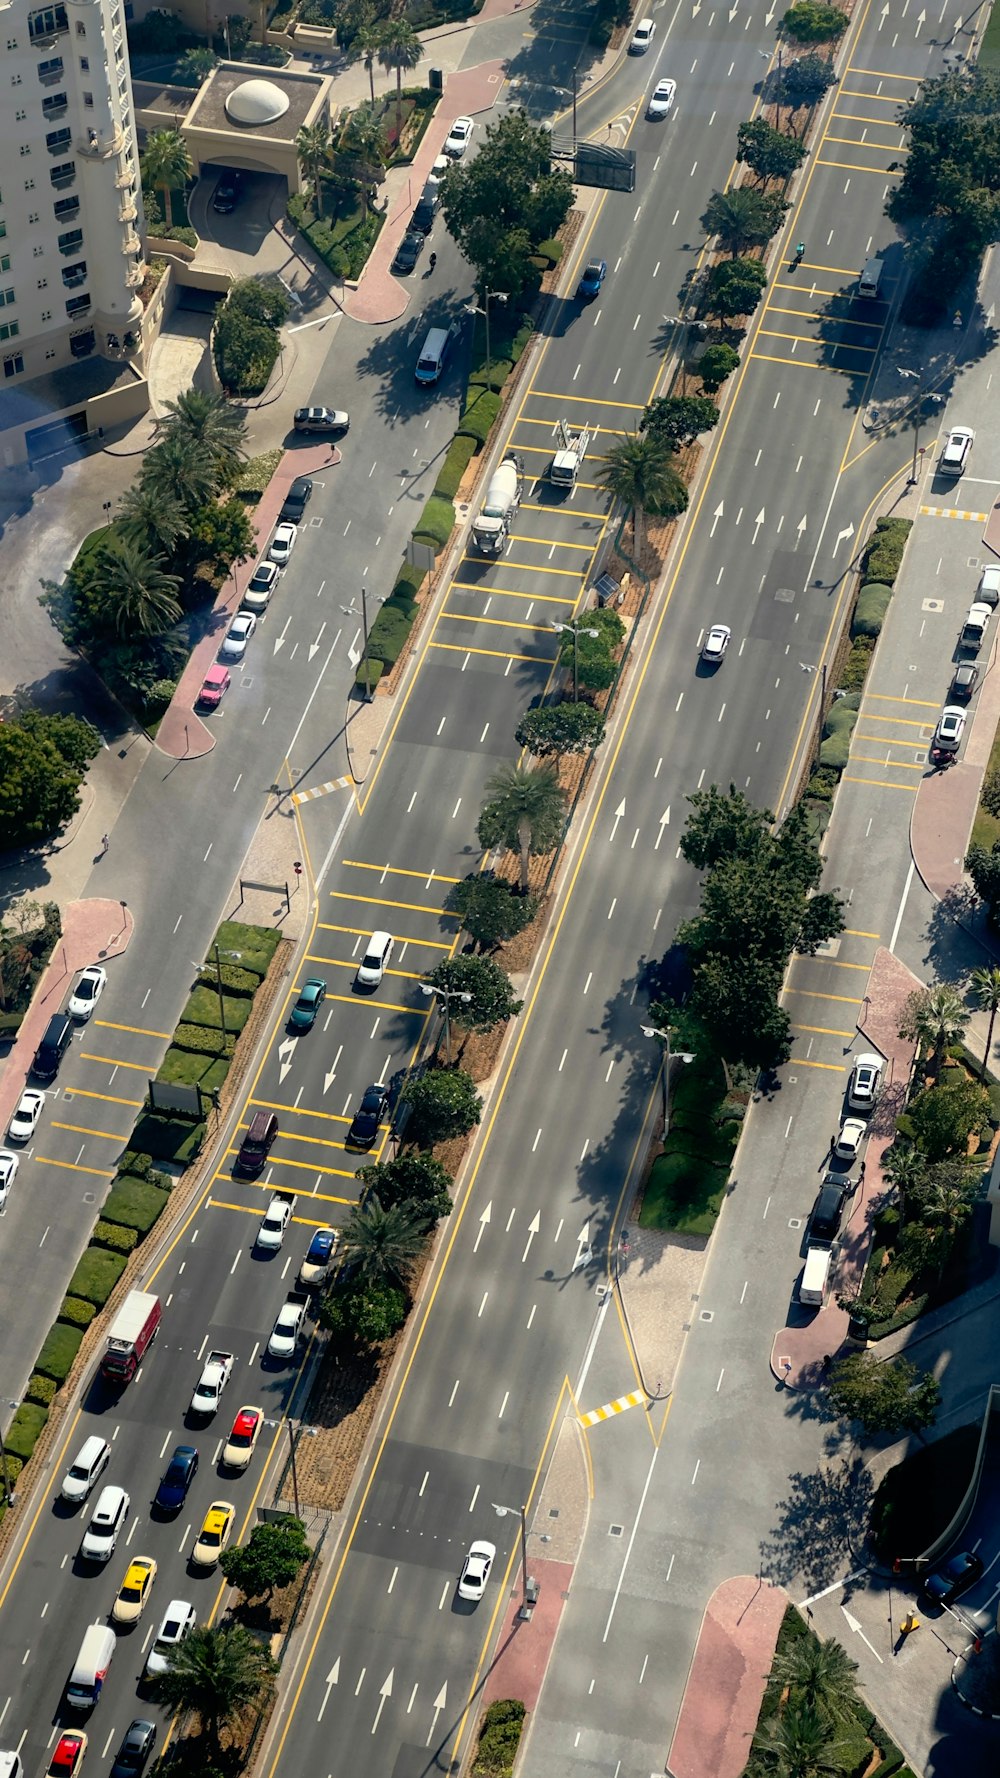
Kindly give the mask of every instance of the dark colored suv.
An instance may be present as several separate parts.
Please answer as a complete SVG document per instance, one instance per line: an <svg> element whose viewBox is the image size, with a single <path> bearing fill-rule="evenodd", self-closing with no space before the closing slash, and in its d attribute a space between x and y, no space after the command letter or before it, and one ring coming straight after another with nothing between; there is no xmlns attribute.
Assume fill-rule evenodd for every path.
<svg viewBox="0 0 1000 1778"><path fill-rule="evenodd" d="M186 1445L178 1445L174 1450L160 1483L155 1498L155 1506L164 1512L175 1512L180 1510L198 1468L199 1456L197 1448Z"/></svg>
<svg viewBox="0 0 1000 1778"><path fill-rule="evenodd" d="M213 199L213 210L219 214L229 214L235 209L240 191L240 180L238 174L230 171L223 174L216 188Z"/></svg>
<svg viewBox="0 0 1000 1778"><path fill-rule="evenodd" d="M302 519L313 489L312 479L303 475L295 478L289 488L279 515L279 520L298 524Z"/></svg>
<svg viewBox="0 0 1000 1778"><path fill-rule="evenodd" d="M253 1116L240 1148L235 1165L235 1173L246 1176L253 1176L261 1172L266 1162L268 1154L278 1132L278 1120L273 1112L257 1111Z"/></svg>
<svg viewBox="0 0 1000 1778"><path fill-rule="evenodd" d="M811 1216L808 1233L810 1242L817 1245L831 1245L839 1232L844 1205L847 1194L845 1185L825 1183L819 1193Z"/></svg>

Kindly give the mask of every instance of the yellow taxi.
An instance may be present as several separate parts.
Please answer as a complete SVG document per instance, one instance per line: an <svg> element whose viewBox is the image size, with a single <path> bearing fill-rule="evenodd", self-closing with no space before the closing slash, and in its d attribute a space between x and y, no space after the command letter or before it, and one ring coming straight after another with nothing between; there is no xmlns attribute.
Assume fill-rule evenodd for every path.
<svg viewBox="0 0 1000 1778"><path fill-rule="evenodd" d="M237 1413L231 1433L222 1453L222 1462L226 1467L236 1470L245 1470L250 1462L263 1425L263 1410L256 1405L244 1405Z"/></svg>
<svg viewBox="0 0 1000 1778"><path fill-rule="evenodd" d="M147 1603L157 1571L157 1563L152 1557L140 1556L131 1560L111 1612L111 1621L121 1624L135 1623L141 1615Z"/></svg>
<svg viewBox="0 0 1000 1778"><path fill-rule="evenodd" d="M48 1778L76 1778L84 1759L88 1744L88 1737L85 1732L73 1730L62 1734L55 1748L48 1771Z"/></svg>
<svg viewBox="0 0 1000 1778"><path fill-rule="evenodd" d="M219 1500L212 1503L207 1513L200 1533L192 1549L190 1560L193 1566L205 1568L214 1567L230 1541L235 1515L234 1503Z"/></svg>

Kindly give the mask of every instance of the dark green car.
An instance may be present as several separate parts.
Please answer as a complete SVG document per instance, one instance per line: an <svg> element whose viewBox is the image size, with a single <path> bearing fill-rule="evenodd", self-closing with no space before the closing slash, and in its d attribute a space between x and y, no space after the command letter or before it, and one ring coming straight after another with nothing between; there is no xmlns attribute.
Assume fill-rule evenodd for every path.
<svg viewBox="0 0 1000 1778"><path fill-rule="evenodd" d="M288 1024L289 1029L296 1031L305 1031L311 1029L326 995L326 985L321 979L312 978L304 984L290 1014Z"/></svg>

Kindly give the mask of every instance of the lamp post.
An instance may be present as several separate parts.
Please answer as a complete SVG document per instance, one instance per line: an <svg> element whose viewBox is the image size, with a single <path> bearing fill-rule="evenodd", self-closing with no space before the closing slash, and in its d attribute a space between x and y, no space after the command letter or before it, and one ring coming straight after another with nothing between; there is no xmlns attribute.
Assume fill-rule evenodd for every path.
<svg viewBox="0 0 1000 1778"><path fill-rule="evenodd" d="M821 677L821 691L818 715L815 757L815 766L820 764L820 748L822 736L822 726L826 700L827 684L827 664L824 662L819 665L800 662L800 669L804 672L811 675L818 672Z"/></svg>
<svg viewBox="0 0 1000 1778"><path fill-rule="evenodd" d="M570 619L564 622L554 622L552 626L555 631L570 633L573 637L573 668L574 704L578 702L578 642L581 634L597 639L601 633L593 627L586 627L582 617Z"/></svg>
<svg viewBox="0 0 1000 1778"><path fill-rule="evenodd" d="M527 1566L526 1515L524 1507L512 1507L491 1501L494 1511L501 1518L511 1514L519 1517L520 1525L522 1580L522 1612L534 1601L529 1599L529 1582Z"/></svg>
<svg viewBox="0 0 1000 1778"><path fill-rule="evenodd" d="M8 1463L8 1457L3 1430L0 1427L0 1464L2 1464L2 1473L4 1496L7 1509L13 1508L16 1503L17 1495L10 1478ZM14 1401L8 1401L7 1405L11 1410L16 1410L18 1404Z"/></svg>
<svg viewBox="0 0 1000 1778"><path fill-rule="evenodd" d="M665 1029L642 1024L641 1029L644 1036L659 1040L663 1046L661 1056L661 1071L663 1138L665 1143L669 1128L669 1110L668 1097L670 1064L672 1060L679 1060L685 1064L690 1064L696 1059L693 1052L677 1052L672 1054L670 1046L670 1027Z"/></svg>
<svg viewBox="0 0 1000 1778"><path fill-rule="evenodd" d="M467 311L473 315L482 314L485 320L487 377L487 387L490 383L491 369L490 310L489 306L491 298L495 298L501 301L506 301L508 293L497 291L487 290L477 293L482 297L483 307L479 306L478 302L474 301L467 306Z"/></svg>
<svg viewBox="0 0 1000 1778"><path fill-rule="evenodd" d="M421 991L427 997L436 997L443 1006L446 1055L446 1063L449 1067L451 1063L450 1020L450 1003L453 998L468 1005L472 999L471 993L454 988L448 988L422 982L420 985Z"/></svg>
<svg viewBox="0 0 1000 1778"><path fill-rule="evenodd" d="M361 590L363 629L363 656L365 664L365 702L371 702L370 669L368 654L368 627L366 590L363 586Z"/></svg>
<svg viewBox="0 0 1000 1778"><path fill-rule="evenodd" d="M290 1459L290 1470L292 1482L294 1509L296 1518L301 1518L296 1461L297 1438L304 1433L311 1437L317 1436L318 1428L310 1426L297 1425L291 1417L286 1416L281 1419L265 1418L264 1424L270 1427L280 1427L283 1423L288 1430Z"/></svg>
<svg viewBox="0 0 1000 1778"><path fill-rule="evenodd" d="M945 400L944 395L928 392L923 384L921 372L896 365L897 374L906 379L917 379L919 383L914 415L914 434L913 457L908 486L916 486L919 480L918 473L919 436L924 417L924 403L928 400L939 405Z"/></svg>
<svg viewBox="0 0 1000 1778"><path fill-rule="evenodd" d="M783 65L782 57L783 53L782 47L779 43L777 50L777 68L778 74L775 104L775 122L774 126L776 130L780 130L780 106ZM758 54L770 65L772 60L771 52L764 50L758 50Z"/></svg>

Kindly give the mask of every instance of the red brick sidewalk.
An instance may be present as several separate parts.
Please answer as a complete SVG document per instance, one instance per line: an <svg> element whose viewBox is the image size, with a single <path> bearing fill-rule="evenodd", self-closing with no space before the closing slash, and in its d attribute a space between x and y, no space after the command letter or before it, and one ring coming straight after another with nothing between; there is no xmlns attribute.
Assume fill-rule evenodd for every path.
<svg viewBox="0 0 1000 1778"><path fill-rule="evenodd" d="M824 1357L836 1357L846 1340L849 1317L836 1303L837 1294L852 1294L860 1281L871 1243L871 1213L884 1194L881 1159L891 1142L913 1060L914 1045L897 1035L903 1006L910 992L922 985L890 951L879 946L868 977L863 1015L858 1028L866 1043L885 1057L887 1063L878 1107L871 1121L862 1184L856 1195L834 1264L827 1303L813 1315L807 1308L793 1309L794 1320L775 1335L769 1363L775 1377L793 1389L812 1389L824 1384Z"/></svg>
<svg viewBox="0 0 1000 1778"><path fill-rule="evenodd" d="M31 1007L4 1062L0 1083L0 1129L5 1130L28 1076L29 1067L48 1018L63 1006L76 973L91 963L103 962L125 952L135 927L130 911L111 898L74 901L62 909L63 937L57 945Z"/></svg>
<svg viewBox="0 0 1000 1778"><path fill-rule="evenodd" d="M783 1590L753 1576L739 1576L722 1583L710 1599L703 1620L667 1762L667 1771L674 1778L740 1778L747 1762L787 1597Z"/></svg>
<svg viewBox="0 0 1000 1778"><path fill-rule="evenodd" d="M291 482L300 474L318 475L321 470L336 467L342 459L340 450L326 443L317 443L286 452L252 517L256 543L254 554L227 579L208 618L208 632L191 653L172 700L155 737L155 746L169 757L180 760L200 758L214 748L215 737L210 726L195 713L194 705L208 668L217 657L220 644L256 566L261 547L272 531ZM295 573L294 552L286 575Z"/></svg>
<svg viewBox="0 0 1000 1778"><path fill-rule="evenodd" d="M574 1571L573 1564L542 1560L532 1560L531 1574L539 1583L539 1597L530 1620L519 1620L522 1598L521 1585L516 1586L506 1609L495 1653L482 1685L481 1696L482 1709L497 1699L519 1698L529 1712L536 1708Z"/></svg>

